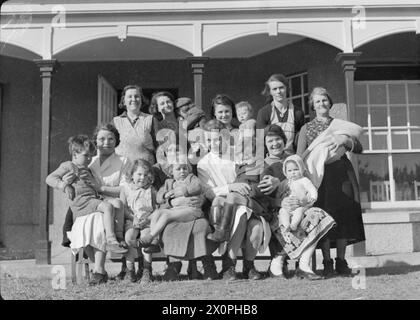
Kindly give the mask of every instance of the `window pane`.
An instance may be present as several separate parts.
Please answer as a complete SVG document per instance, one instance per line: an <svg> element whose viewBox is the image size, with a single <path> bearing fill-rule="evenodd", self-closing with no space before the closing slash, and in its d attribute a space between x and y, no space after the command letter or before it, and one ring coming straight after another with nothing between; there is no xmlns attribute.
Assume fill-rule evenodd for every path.
<svg viewBox="0 0 420 320"><path fill-rule="evenodd" d="M309 109L308 96L305 96L304 99L304 103L305 115L309 115L310 110Z"/></svg>
<svg viewBox="0 0 420 320"><path fill-rule="evenodd" d="M359 104L367 104L367 85L365 84L357 84L356 82L355 87L355 101L356 105Z"/></svg>
<svg viewBox="0 0 420 320"><path fill-rule="evenodd" d="M302 110L302 98L300 97L298 98L296 98L292 100L292 102L295 108L300 110L301 108Z"/></svg>
<svg viewBox="0 0 420 320"><path fill-rule="evenodd" d="M408 86L408 102L411 104L419 104L420 102L420 83L409 83Z"/></svg>
<svg viewBox="0 0 420 320"><path fill-rule="evenodd" d="M359 140L363 147L363 150L369 150L370 148L369 146L368 131L365 131L361 136L359 139Z"/></svg>
<svg viewBox="0 0 420 320"><path fill-rule="evenodd" d="M308 93L308 75L306 74L303 75L304 92L304 93Z"/></svg>
<svg viewBox="0 0 420 320"><path fill-rule="evenodd" d="M358 157L359 167L360 192L361 202L380 201L390 201L389 177L387 156L383 154L378 155L361 155Z"/></svg>
<svg viewBox="0 0 420 320"><path fill-rule="evenodd" d="M420 149L420 130L411 130L411 144L413 149Z"/></svg>
<svg viewBox="0 0 420 320"><path fill-rule="evenodd" d="M416 200L416 192L415 187L417 187L417 193L420 191L420 165L418 161L420 154L411 154L393 154L393 171L395 183L396 193L396 201L403 201ZM420 200L419 194L417 194L417 200Z"/></svg>
<svg viewBox="0 0 420 320"><path fill-rule="evenodd" d="M389 92L389 103L392 104L406 104L406 100L405 85L403 84L389 84L388 88Z"/></svg>
<svg viewBox="0 0 420 320"><path fill-rule="evenodd" d="M409 115L410 125L419 126L420 126L420 106L410 106L409 109Z"/></svg>
<svg viewBox="0 0 420 320"><path fill-rule="evenodd" d="M371 126L387 126L387 108L385 107L372 107L370 108L371 120Z"/></svg>
<svg viewBox="0 0 420 320"><path fill-rule="evenodd" d="M408 133L407 131L399 130L392 130L391 133L392 145L392 149L408 149Z"/></svg>
<svg viewBox="0 0 420 320"><path fill-rule="evenodd" d="M356 123L361 126L363 127L367 127L368 123L367 121L368 109L367 107L356 107L355 109L355 113Z"/></svg>
<svg viewBox="0 0 420 320"><path fill-rule="evenodd" d="M388 149L387 144L387 131L372 131L372 149L375 150L381 150Z"/></svg>
<svg viewBox="0 0 420 320"><path fill-rule="evenodd" d="M292 78L291 83L292 81L292 95L295 96L300 95L302 94L301 81L301 76Z"/></svg>
<svg viewBox="0 0 420 320"><path fill-rule="evenodd" d="M370 85L369 86L369 92L370 104L386 104L386 89L385 84L382 85L372 84Z"/></svg>
<svg viewBox="0 0 420 320"><path fill-rule="evenodd" d="M390 109L391 122L391 126L407 126L407 109L404 105L404 107L399 107L391 106Z"/></svg>

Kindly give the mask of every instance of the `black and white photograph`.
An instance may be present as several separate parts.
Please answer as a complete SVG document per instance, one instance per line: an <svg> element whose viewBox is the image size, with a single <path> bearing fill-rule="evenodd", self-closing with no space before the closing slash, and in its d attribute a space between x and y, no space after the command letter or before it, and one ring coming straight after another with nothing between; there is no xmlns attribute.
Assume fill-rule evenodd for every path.
<svg viewBox="0 0 420 320"><path fill-rule="evenodd" d="M264 319L285 300L420 300L420 0L253 0L10 0L1 2L0 22L0 295L2 300L141 300L155 318L197 318L243 316Z"/></svg>

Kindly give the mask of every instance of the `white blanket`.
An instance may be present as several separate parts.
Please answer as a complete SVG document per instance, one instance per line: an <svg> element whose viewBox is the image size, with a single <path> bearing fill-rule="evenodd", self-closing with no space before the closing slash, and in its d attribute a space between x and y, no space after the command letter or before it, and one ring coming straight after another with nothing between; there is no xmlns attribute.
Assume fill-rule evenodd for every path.
<svg viewBox="0 0 420 320"><path fill-rule="evenodd" d="M309 177L316 188L319 188L323 178L324 172L324 165L337 161L345 154L346 150L343 146L335 150L330 150L327 146L328 142L332 135L345 135L350 137L353 139L359 139L363 131L362 127L354 123L348 121L337 119L333 119L328 128L319 135L309 146L307 150L303 153L302 158L305 163Z"/></svg>

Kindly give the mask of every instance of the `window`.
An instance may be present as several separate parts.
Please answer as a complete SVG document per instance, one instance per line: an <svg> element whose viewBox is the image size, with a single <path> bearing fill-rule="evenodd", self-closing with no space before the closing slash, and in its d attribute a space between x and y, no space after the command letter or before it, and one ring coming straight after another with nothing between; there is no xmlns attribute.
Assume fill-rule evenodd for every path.
<svg viewBox="0 0 420 320"><path fill-rule="evenodd" d="M305 117L305 121L309 121L310 117L309 113L308 98L309 93L308 92L308 76L307 72L295 74L287 77L289 81L289 95L293 104L295 108L303 110Z"/></svg>
<svg viewBox="0 0 420 320"><path fill-rule="evenodd" d="M356 81L355 86L356 108L356 122L365 129L361 139L364 149L364 153L358 157L361 194L361 202L382 202L419 201L420 173L420 111L420 81Z"/></svg>

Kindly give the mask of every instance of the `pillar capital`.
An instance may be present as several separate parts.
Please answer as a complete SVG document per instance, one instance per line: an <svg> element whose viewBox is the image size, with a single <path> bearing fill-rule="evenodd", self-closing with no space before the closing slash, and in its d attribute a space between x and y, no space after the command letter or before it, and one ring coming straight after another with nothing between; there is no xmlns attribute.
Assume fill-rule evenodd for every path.
<svg viewBox="0 0 420 320"><path fill-rule="evenodd" d="M344 72L351 71L355 72L356 68L355 65L362 53L360 52L353 52L351 53L338 53L336 57L335 58L335 62L340 64Z"/></svg>
<svg viewBox="0 0 420 320"><path fill-rule="evenodd" d="M209 57L190 57L186 59L189 63L192 69L193 78L194 84L194 95L195 105L200 108L202 108L202 104L203 88L202 84L205 64L209 59Z"/></svg>
<svg viewBox="0 0 420 320"><path fill-rule="evenodd" d="M190 64L193 70L193 74L194 72L198 72L201 71L199 70L204 68L205 64L209 59L209 57L188 57L187 60Z"/></svg>
<svg viewBox="0 0 420 320"><path fill-rule="evenodd" d="M41 77L51 77L54 72L58 69L59 65L58 61L55 59L48 60L36 59L38 60L34 60L34 62L38 67L39 68L41 73Z"/></svg>

